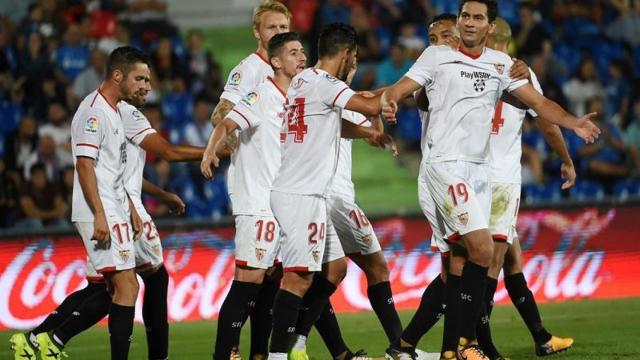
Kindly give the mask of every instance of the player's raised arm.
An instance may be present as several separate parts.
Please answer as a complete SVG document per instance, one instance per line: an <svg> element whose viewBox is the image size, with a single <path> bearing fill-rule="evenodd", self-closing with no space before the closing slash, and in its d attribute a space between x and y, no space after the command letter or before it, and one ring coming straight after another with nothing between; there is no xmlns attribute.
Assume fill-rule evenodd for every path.
<svg viewBox="0 0 640 360"><path fill-rule="evenodd" d="M219 167L219 158L214 150L223 145L229 135L239 128L236 122L228 118L215 127L215 128L209 140L205 154L201 162L201 167L200 165L201 172L206 179L212 179L213 175L212 166Z"/></svg>
<svg viewBox="0 0 640 360"><path fill-rule="evenodd" d="M538 92L534 88L530 83L513 90L512 94L536 112L540 116L558 125L575 131L577 135L588 143L593 143L600 133L600 129L590 120L595 117L595 113L587 114L579 118L568 113L554 101L548 99Z"/></svg>
<svg viewBox="0 0 640 360"><path fill-rule="evenodd" d="M159 134L157 132L146 136L140 144L140 147L146 151L156 154L164 160L172 162L175 161L191 161L200 160L204 153L205 148L188 145L179 145L170 143Z"/></svg>

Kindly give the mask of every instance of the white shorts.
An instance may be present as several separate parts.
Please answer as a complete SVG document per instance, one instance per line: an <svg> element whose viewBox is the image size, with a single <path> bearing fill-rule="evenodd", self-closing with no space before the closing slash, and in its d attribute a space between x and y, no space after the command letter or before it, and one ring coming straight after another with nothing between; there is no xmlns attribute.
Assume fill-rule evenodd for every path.
<svg viewBox="0 0 640 360"><path fill-rule="evenodd" d="M235 238L235 264L261 269L267 269L275 264L280 244L280 228L274 216L246 215L235 216L235 225L236 229Z"/></svg>
<svg viewBox="0 0 640 360"><path fill-rule="evenodd" d="M521 189L521 184L517 183L491 183L492 193L492 200L490 218L490 231L492 236L495 241L507 242L509 245L513 244L514 238L517 237L516 230L517 217L519 209Z"/></svg>
<svg viewBox="0 0 640 360"><path fill-rule="evenodd" d="M270 200L272 211L280 226L280 254L285 272L296 271L307 271L312 272L321 270L325 245L325 237L327 233L327 214L326 199L320 196L292 194L272 191Z"/></svg>
<svg viewBox="0 0 640 360"><path fill-rule="evenodd" d="M133 235L131 225L126 221L107 222L110 230L110 246L107 248L97 248L98 241L92 239L94 224L93 222L73 222L80 235L88 255L89 261L94 268L96 274L102 274L115 271L127 270L135 268L135 253Z"/></svg>
<svg viewBox="0 0 640 360"><path fill-rule="evenodd" d="M134 242L135 250L136 270L141 271L158 266L163 263L163 253L160 236L154 223L150 215L139 212L141 219L143 222L143 232L139 240Z"/></svg>
<svg viewBox="0 0 640 360"><path fill-rule="evenodd" d="M439 251L445 253L450 251L449 245L445 241L440 229L443 227L438 225L436 214L436 206L429 192L426 180L426 176L423 165L421 165L420 172L418 179L418 197L420 206L432 229L432 235L430 245L432 251Z"/></svg>
<svg viewBox="0 0 640 360"><path fill-rule="evenodd" d="M336 228L329 213L327 223L327 228L325 240L325 245L322 263L325 264L339 259L345 257L345 251L342 244Z"/></svg>
<svg viewBox="0 0 640 360"><path fill-rule="evenodd" d="M357 254L368 255L382 250L373 227L360 207L351 200L336 196L330 196L328 200L328 208L330 220L336 232L345 254Z"/></svg>
<svg viewBox="0 0 640 360"><path fill-rule="evenodd" d="M460 236L481 229L488 229L489 217L491 205L491 190L488 178L487 165L462 161L451 161L425 164L425 172L428 191L436 206L436 224L431 224L439 227L439 231L451 243L455 243Z"/></svg>

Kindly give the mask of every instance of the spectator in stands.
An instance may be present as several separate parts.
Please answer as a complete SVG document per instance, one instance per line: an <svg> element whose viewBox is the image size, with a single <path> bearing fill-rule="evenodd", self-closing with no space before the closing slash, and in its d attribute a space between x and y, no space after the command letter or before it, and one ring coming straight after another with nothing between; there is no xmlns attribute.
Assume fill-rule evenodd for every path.
<svg viewBox="0 0 640 360"><path fill-rule="evenodd" d="M0 216L0 228L12 226L20 216L20 203L18 182L14 176L9 171L6 166L4 158L0 158L0 212L3 216Z"/></svg>
<svg viewBox="0 0 640 360"><path fill-rule="evenodd" d="M605 89L606 97L605 109L607 119L612 119L612 121L620 126L626 125L626 114L628 114L631 89L630 79L627 74L633 74L623 59L614 59L609 66L609 72L610 78L606 83Z"/></svg>
<svg viewBox="0 0 640 360"><path fill-rule="evenodd" d="M98 41L97 47L107 54L111 53L115 49L122 46L129 45L132 43L129 30L125 24L121 22L117 22L115 26L114 32L112 37L104 37Z"/></svg>
<svg viewBox="0 0 640 360"><path fill-rule="evenodd" d="M534 55L545 53L550 53L552 48L549 34L547 32L541 24L536 20L535 13L536 7L530 2L525 1L520 3L519 7L520 23L515 29L515 42L518 49L518 57L527 58Z"/></svg>
<svg viewBox="0 0 640 360"><path fill-rule="evenodd" d="M213 126L210 120L210 116L213 109L212 105L204 96L199 96L195 101L193 109L193 121L188 123L185 128L184 139L185 143L193 146L206 147L209 137L213 131Z"/></svg>
<svg viewBox="0 0 640 360"><path fill-rule="evenodd" d="M66 103L66 91L64 85L56 81L54 74L51 71L38 81L34 81L33 86L25 95L25 105L31 112L35 118L39 123L45 123L48 116L49 106L51 102L57 102Z"/></svg>
<svg viewBox="0 0 640 360"><path fill-rule="evenodd" d="M222 72L219 63L213 63L213 64L206 74L204 82L204 88L201 93L205 95L210 101L214 102L218 102L219 98L223 91L224 84L222 76Z"/></svg>
<svg viewBox="0 0 640 360"><path fill-rule="evenodd" d="M30 180L24 184L20 192L20 207L25 218L19 221L15 227L22 227L31 229L44 227L44 225L51 226L61 226L69 224L66 220L67 209L57 185L48 180L44 164L40 163L35 163L30 170Z"/></svg>
<svg viewBox="0 0 640 360"><path fill-rule="evenodd" d="M610 3L619 11L619 17L606 28L606 33L609 38L619 41L623 41L633 46L640 45L640 0L610 0Z"/></svg>
<svg viewBox="0 0 640 360"><path fill-rule="evenodd" d="M177 28L170 22L168 17L166 0L126 0L126 5L124 11L120 13L120 18L128 22L130 28L132 33L136 34L145 42L151 41L160 37L173 37L179 34Z"/></svg>
<svg viewBox="0 0 640 360"><path fill-rule="evenodd" d="M398 37L397 41L404 47L408 57L415 61L426 47L426 40L417 35L417 29L415 24L409 23L403 23L400 28L400 34Z"/></svg>
<svg viewBox="0 0 640 360"><path fill-rule="evenodd" d="M38 32L31 32L28 36L26 45L22 50L20 54L20 63L18 67L18 72L26 78L26 90L28 95L39 91L42 80L53 69L50 60L50 55L42 35Z"/></svg>
<svg viewBox="0 0 640 360"><path fill-rule="evenodd" d="M585 114L586 104L589 99L596 97L604 97L604 90L596 72L596 66L592 56L584 55L579 64L577 72L574 77L567 82L563 88L563 92L569 103L568 109L574 114L581 116Z"/></svg>
<svg viewBox="0 0 640 360"><path fill-rule="evenodd" d="M175 79L183 76L181 65L179 60L173 49L170 38L164 37L158 40L157 46L151 56L151 62L156 75L162 89L167 89L171 88L171 82Z"/></svg>
<svg viewBox="0 0 640 360"><path fill-rule="evenodd" d="M623 179L631 175L632 171L637 171L640 167L640 159L637 158L635 151L630 151L628 146L623 142L622 133L616 125L603 119L604 113L604 104L602 99L596 97L587 101L587 112L597 112L599 115L594 123L601 129L601 134L597 141L591 144L586 144L578 139L576 135L572 134L568 137L570 149L581 158L581 170L585 173L601 180L614 180Z"/></svg>
<svg viewBox="0 0 640 360"><path fill-rule="evenodd" d="M195 29L189 32L187 36L187 51L186 55L187 77L187 85L193 95L199 93L205 88L205 81L208 71L213 65L213 58L210 52L204 48L203 44L204 40L204 36L201 30Z"/></svg>
<svg viewBox="0 0 640 360"><path fill-rule="evenodd" d="M385 86L395 83L399 79L406 74L413 62L405 56L405 49L401 43L394 43L391 47L389 53L389 57L378 65L376 69L376 83L375 88L379 88Z"/></svg>
<svg viewBox="0 0 640 360"><path fill-rule="evenodd" d="M638 99L634 102L631 116L631 120L626 130L625 135L625 143L629 146L635 149L640 152L640 99Z"/></svg>
<svg viewBox="0 0 640 360"><path fill-rule="evenodd" d="M5 165L10 170L18 171L23 169L32 153L36 150L38 142L38 132L37 123L32 116L24 116L21 121L16 133L6 138L5 147L5 153L3 157L6 161Z"/></svg>
<svg viewBox="0 0 640 360"><path fill-rule="evenodd" d="M531 60L529 65L537 77L543 90L545 96L559 104L564 108L566 108L567 100L564 95L562 89L558 84L554 77L553 70L557 70L559 66L555 66L555 60L546 58L544 55L535 55Z"/></svg>
<svg viewBox="0 0 640 360"><path fill-rule="evenodd" d="M77 102L81 101L87 95L99 87L101 83L101 79L103 78L105 69L104 70L107 54L98 48L94 48L91 52L90 59L90 66L76 77L73 83L73 94L75 97Z"/></svg>
<svg viewBox="0 0 640 360"><path fill-rule="evenodd" d="M67 166L62 170L60 177L60 194L65 204L67 209L70 210L72 205L72 200L74 180L74 166Z"/></svg>
<svg viewBox="0 0 640 360"><path fill-rule="evenodd" d="M23 175L26 180L30 180L31 171L31 167L38 163L42 163L45 167L47 178L51 181L55 181L57 178L60 171L61 171L67 166L73 165L73 159L71 154L65 150L56 146L53 137L49 135L44 135L39 140L37 151L31 154L26 161L23 171Z"/></svg>
<svg viewBox="0 0 640 360"><path fill-rule="evenodd" d="M49 103L47 122L39 128L38 134L40 138L42 138L47 135L52 137L56 146L65 150L69 153L71 153L70 140L71 140L70 125L70 120L68 112L63 103L56 101Z"/></svg>
<svg viewBox="0 0 640 360"><path fill-rule="evenodd" d="M340 0L327 0L322 3L321 4L317 15L319 15L321 20L321 26L327 24L336 22L349 23L351 10L349 6Z"/></svg>
<svg viewBox="0 0 640 360"><path fill-rule="evenodd" d="M55 62L58 72L58 79L65 84L69 84L89 65L90 51L80 27L78 24L70 23L65 32L62 45L55 51Z"/></svg>

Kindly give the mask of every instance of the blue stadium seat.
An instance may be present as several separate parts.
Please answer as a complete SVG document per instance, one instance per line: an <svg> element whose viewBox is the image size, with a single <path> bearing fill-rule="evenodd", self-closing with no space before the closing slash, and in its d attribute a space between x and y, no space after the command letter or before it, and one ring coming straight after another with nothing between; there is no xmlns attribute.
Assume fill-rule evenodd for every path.
<svg viewBox="0 0 640 360"><path fill-rule="evenodd" d="M389 49L391 45L393 38L391 33L386 29L380 26L374 29L374 33L376 37L378 40L381 50L381 51L385 56L388 55Z"/></svg>
<svg viewBox="0 0 640 360"><path fill-rule="evenodd" d="M4 157L5 149L5 136L2 134L0 134L0 157Z"/></svg>
<svg viewBox="0 0 640 360"><path fill-rule="evenodd" d="M562 196L560 184L556 181L543 184L528 184L522 186L522 193L524 196L526 204L533 204L543 202L560 201Z"/></svg>
<svg viewBox="0 0 640 360"><path fill-rule="evenodd" d="M614 184L613 192L613 196L621 200L624 200L630 197L640 197L640 180L636 179L628 179L619 181Z"/></svg>
<svg viewBox="0 0 640 360"><path fill-rule="evenodd" d="M570 193L572 199L577 200L585 201L586 200L602 200L605 196L605 190L603 186L599 183L594 181L586 180L577 181L575 185L571 188Z"/></svg>
<svg viewBox="0 0 640 360"><path fill-rule="evenodd" d="M568 19L563 23L565 41L572 42L580 38L590 37L594 36L598 36L600 33L598 26L596 23L590 20L582 19Z"/></svg>
<svg viewBox="0 0 640 360"><path fill-rule="evenodd" d="M421 126L422 126L420 118L416 108L401 107L397 115L398 119L398 135L403 139L408 142L419 144L421 136Z"/></svg>
<svg viewBox="0 0 640 360"><path fill-rule="evenodd" d="M558 59L563 62L567 69L570 74L574 74L576 70L581 57L581 52L577 48L563 44L559 44L554 47L553 52ZM566 79L554 79L561 82L567 81Z"/></svg>
<svg viewBox="0 0 640 360"><path fill-rule="evenodd" d="M637 76L640 76L640 45L639 45L635 47L633 54L634 64L634 68Z"/></svg>
<svg viewBox="0 0 640 360"><path fill-rule="evenodd" d="M191 94L184 92L186 93L170 93L165 96L162 101L162 110L164 117L164 127L170 129L184 126L191 119L193 111L193 100Z"/></svg>

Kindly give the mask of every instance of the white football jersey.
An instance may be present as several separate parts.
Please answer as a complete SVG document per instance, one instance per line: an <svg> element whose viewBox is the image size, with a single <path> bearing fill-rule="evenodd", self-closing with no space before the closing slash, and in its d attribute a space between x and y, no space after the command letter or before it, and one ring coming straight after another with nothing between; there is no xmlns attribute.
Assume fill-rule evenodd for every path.
<svg viewBox="0 0 640 360"><path fill-rule="evenodd" d="M508 76L513 62L509 56L486 47L480 56L473 58L459 51L454 50L447 46L431 46L424 51L405 76L426 87L429 101L429 124L427 134L427 143L431 150L427 161L435 162L461 160L477 163L486 163L489 159L489 139L492 120L496 105L504 90L512 91L526 84L527 80L514 81Z"/></svg>
<svg viewBox="0 0 640 360"><path fill-rule="evenodd" d="M241 61L238 65L234 67L230 73L220 98L225 99L231 102L235 105L247 94L265 81L268 76L273 77L274 73L269 61L261 56L256 51ZM233 184L235 183L234 177L235 175L235 167L232 162L229 167L227 173L227 188L230 195L234 192Z"/></svg>
<svg viewBox="0 0 640 360"><path fill-rule="evenodd" d="M272 216L270 204L270 193L274 178L280 166L281 159L280 142L280 133L284 119L286 95L273 81L270 76L268 79L241 99L226 117L237 123L240 129L238 137L238 148L233 154L231 159L235 169L234 183L229 185L236 189L230 196L234 215L255 215Z"/></svg>
<svg viewBox="0 0 640 360"><path fill-rule="evenodd" d="M524 110L499 101L492 122L490 142L490 179L492 182L509 183L521 183L521 164L522 146L521 142L523 121L527 112L533 117L538 116L532 109ZM532 86L539 92L543 93L537 78L530 68Z"/></svg>
<svg viewBox="0 0 640 360"><path fill-rule="evenodd" d="M352 174L352 145L353 139L340 138L340 145L337 170L331 186L331 194L355 202L355 191L351 176ZM371 126L370 122L363 114L348 110L342 110L342 119L346 120L360 126Z"/></svg>
<svg viewBox="0 0 640 360"><path fill-rule="evenodd" d="M126 138L128 140L126 149L127 153L127 162L125 170L125 187L139 215L148 217L148 214L142 202L142 187L143 177L146 155L146 151L140 147L140 144L146 136L157 132L152 127L145 115L135 107L122 100L118 105L122 118Z"/></svg>
<svg viewBox="0 0 640 360"><path fill-rule="evenodd" d="M99 195L108 221L115 217L117 221L126 221L129 217L129 207L124 185L124 175L127 158L126 151L126 140L120 114L117 108L107 102L106 98L101 93L99 89L88 95L80 104L73 118L71 125L71 136L72 152L74 159L81 156L92 158L94 167ZM73 222L93 222L94 216L85 198L79 182L77 170L75 168L72 201L72 212L71 217Z"/></svg>
<svg viewBox="0 0 640 360"><path fill-rule="evenodd" d="M429 156L430 150L427 140L427 133L429 122L429 111L424 111L418 108L417 110L420 117L421 123L421 150L422 156L419 169L419 178L424 176L424 167Z"/></svg>
<svg viewBox="0 0 640 360"><path fill-rule="evenodd" d="M321 69L310 68L303 71L293 78L287 93L287 112L281 136L284 142L282 149L282 162L280 170L274 181L273 190L281 192L294 194L327 196L337 167L340 141L342 110L354 93L343 81L337 79Z"/></svg>

